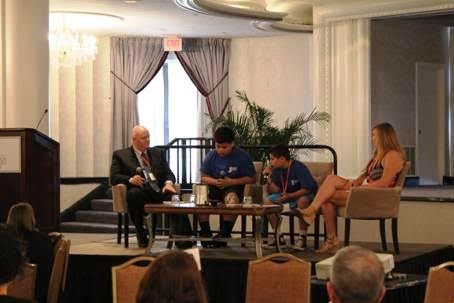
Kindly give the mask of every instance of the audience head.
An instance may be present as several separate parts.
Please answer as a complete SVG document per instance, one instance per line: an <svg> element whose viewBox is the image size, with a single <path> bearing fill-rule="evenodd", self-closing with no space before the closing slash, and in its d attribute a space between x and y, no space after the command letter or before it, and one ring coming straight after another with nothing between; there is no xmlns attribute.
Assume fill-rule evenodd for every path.
<svg viewBox="0 0 454 303"><path fill-rule="evenodd" d="M330 280L327 284L327 288L328 294L332 303L374 303L381 302L385 293L384 282L384 269L379 259L372 251L356 246L348 246L338 251L335 256L331 270Z"/></svg>
<svg viewBox="0 0 454 303"><path fill-rule="evenodd" d="M290 152L287 145L283 144L279 144L274 146L269 150L270 159L272 168L273 167L280 168L284 167L286 163L290 160Z"/></svg>
<svg viewBox="0 0 454 303"><path fill-rule="evenodd" d="M3 224L0 224L0 287L4 287L9 282L13 280L17 274L21 272L22 268L25 263L23 252L23 248L20 242L17 238L13 231Z"/></svg>
<svg viewBox="0 0 454 303"><path fill-rule="evenodd" d="M20 236L27 232L32 231L36 229L36 221L33 208L29 203L22 202L14 205L10 208L7 218L7 224Z"/></svg>
<svg viewBox="0 0 454 303"><path fill-rule="evenodd" d="M376 157L381 160L388 151L394 150L402 153L402 149L395 131L391 124L384 122L386 123L381 123L372 128L372 139L375 151L374 152Z"/></svg>
<svg viewBox="0 0 454 303"><path fill-rule="evenodd" d="M206 303L207 301L201 275L198 269L195 261L192 255L182 251L175 250L158 256L150 265L141 282L136 302L141 303L169 303L173 302L186 303Z"/></svg>
<svg viewBox="0 0 454 303"><path fill-rule="evenodd" d="M150 136L148 130L144 126L136 125L132 130L132 136L131 134L132 140L132 144L135 149L140 151L142 152L146 150L150 145Z"/></svg>
<svg viewBox="0 0 454 303"><path fill-rule="evenodd" d="M215 146L217 154L222 157L223 156L229 155L232 151L233 147L233 142L235 138L234 132L231 128L223 126L216 129L214 136Z"/></svg>

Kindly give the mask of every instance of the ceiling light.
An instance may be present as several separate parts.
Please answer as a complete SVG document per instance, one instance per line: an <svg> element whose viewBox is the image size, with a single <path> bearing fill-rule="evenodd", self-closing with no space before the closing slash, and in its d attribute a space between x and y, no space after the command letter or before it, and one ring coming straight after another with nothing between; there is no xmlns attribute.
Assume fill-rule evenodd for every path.
<svg viewBox="0 0 454 303"><path fill-rule="evenodd" d="M95 25L99 27L106 26L115 22L122 21L122 18L116 16L94 13L54 11L50 13L49 20L49 49L50 63L56 66L71 67L83 64L85 62L94 60L97 53L97 42L96 37L87 33L87 29L92 29Z"/></svg>
<svg viewBox="0 0 454 303"><path fill-rule="evenodd" d="M50 63L57 66L70 67L75 66L94 59L97 52L96 38L93 36L83 34L81 37L74 29L70 28L67 24L63 23L60 27L49 31L49 45Z"/></svg>
<svg viewBox="0 0 454 303"><path fill-rule="evenodd" d="M227 16L242 18L275 21L281 21L286 15L286 13L278 12L273 12L266 9L266 5L263 0L226 0L222 1L214 0L173 0L177 5L185 9L209 15Z"/></svg>

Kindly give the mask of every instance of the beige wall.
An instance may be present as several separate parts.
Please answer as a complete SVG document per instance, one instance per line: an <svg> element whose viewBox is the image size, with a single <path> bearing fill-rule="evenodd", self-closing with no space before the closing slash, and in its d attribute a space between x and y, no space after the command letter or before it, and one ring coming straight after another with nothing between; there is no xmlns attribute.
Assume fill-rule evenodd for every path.
<svg viewBox="0 0 454 303"><path fill-rule="evenodd" d="M295 117L298 113L311 111L313 107L313 93L312 34L298 34L278 37L233 39L231 46L231 56L229 74L230 97L231 95L234 108L239 104L235 97L235 90L245 90L250 99L274 112L275 121L281 125L289 117Z"/></svg>
<svg viewBox="0 0 454 303"><path fill-rule="evenodd" d="M453 203L442 203L411 201L402 201L400 207L399 219L398 223L399 239L399 243L439 243L454 244L454 221L451 219L454 218L454 207ZM380 242L378 221L364 221L352 220L351 227L351 241ZM387 241L391 243L391 223L388 219L386 224L387 234ZM339 219L338 225L339 229L339 234L343 240L344 223L343 219Z"/></svg>
<svg viewBox="0 0 454 303"><path fill-rule="evenodd" d="M99 184L75 184L71 185L60 185L60 212L64 211L73 205L73 204L81 199L99 186Z"/></svg>

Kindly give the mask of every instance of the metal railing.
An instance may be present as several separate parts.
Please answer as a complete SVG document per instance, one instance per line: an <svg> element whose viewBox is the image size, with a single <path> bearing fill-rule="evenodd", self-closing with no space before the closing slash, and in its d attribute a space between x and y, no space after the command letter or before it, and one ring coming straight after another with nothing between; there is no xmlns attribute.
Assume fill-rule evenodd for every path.
<svg viewBox="0 0 454 303"><path fill-rule="evenodd" d="M199 169L207 153L214 148L214 141L210 138L196 137L194 138L176 138L166 145L157 146L165 151L167 160L176 177L177 182L181 184L182 191L187 191L192 188L192 184L197 182ZM297 152L301 152L308 157L311 151L328 151L331 155L331 160L333 163L334 174L337 174L337 155L334 149L327 145L289 145L289 150ZM259 145L255 146L238 146L248 152L251 152L255 150L268 150L273 146L269 145Z"/></svg>

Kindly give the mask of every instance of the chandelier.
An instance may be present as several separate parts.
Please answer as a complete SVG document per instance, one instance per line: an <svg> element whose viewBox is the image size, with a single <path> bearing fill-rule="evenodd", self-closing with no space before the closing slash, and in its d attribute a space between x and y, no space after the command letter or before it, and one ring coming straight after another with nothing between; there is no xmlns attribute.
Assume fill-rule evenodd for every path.
<svg viewBox="0 0 454 303"><path fill-rule="evenodd" d="M79 34L71 25L66 22L64 13L62 15L62 20L56 25L50 28L49 35L49 43L50 63L56 66L71 67L80 65L86 62L94 60L97 53L97 40L94 36L85 34Z"/></svg>

